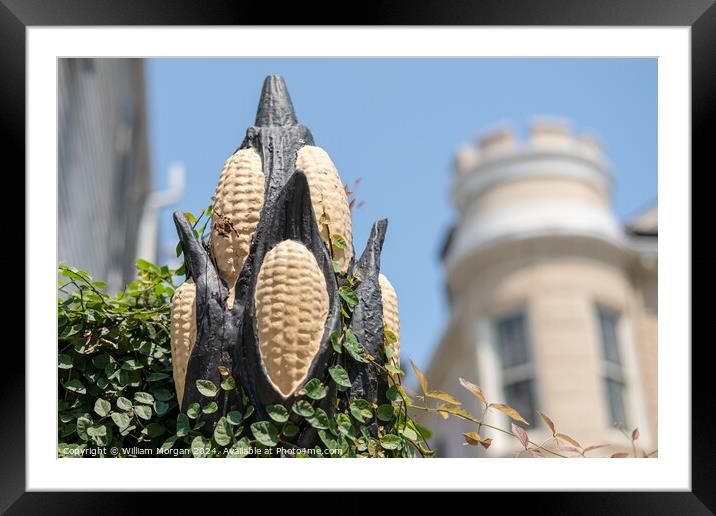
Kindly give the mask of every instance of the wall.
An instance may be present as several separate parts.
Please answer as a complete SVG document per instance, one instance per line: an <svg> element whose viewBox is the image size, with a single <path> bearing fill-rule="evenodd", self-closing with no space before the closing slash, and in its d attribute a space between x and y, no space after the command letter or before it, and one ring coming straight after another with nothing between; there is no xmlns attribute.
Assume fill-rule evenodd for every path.
<svg viewBox="0 0 716 516"><path fill-rule="evenodd" d="M106 281L110 290L119 290L134 277L134 265L139 221L150 186L143 65L141 60L121 59L61 59L58 63L58 260L87 271L97 279Z"/></svg>
<svg viewBox="0 0 716 516"><path fill-rule="evenodd" d="M640 426L642 443L649 451L656 447L655 419L656 393L649 388L655 381L656 353L644 354L644 349L655 350L656 317L635 302L636 292L629 272L631 257L613 246L588 238L545 237L506 243L483 253L471 262L471 267L452 272L451 281L459 307L453 325L461 330L449 332L438 350L427 376L440 384L433 386L454 393L466 392L457 383L456 371L459 367L462 375L482 386L488 396L495 401L505 401L500 391L501 382L493 364L486 368L479 362L491 359L483 341L491 338L477 326L492 323L496 317L523 306L528 314L535 363L538 408L552 417L562 431L580 440L583 445L609 443L621 446L628 444L621 433L612 429L605 392L602 355L595 305L599 303L619 311L622 315L620 344L624 350L628 389L626 402L630 426ZM512 446L504 446L505 436L494 435L492 454L508 455L516 449ZM544 423L531 421L530 433L536 437L547 437ZM655 290L655 284L648 282L644 284L647 299ZM508 419L497 417L492 421L508 428ZM451 439L458 441L463 438L456 430ZM474 429L464 425L458 425L462 432ZM609 448L602 452L613 453L618 448ZM431 428L440 428L441 424L433 422ZM441 428L439 433L443 436L448 431Z"/></svg>

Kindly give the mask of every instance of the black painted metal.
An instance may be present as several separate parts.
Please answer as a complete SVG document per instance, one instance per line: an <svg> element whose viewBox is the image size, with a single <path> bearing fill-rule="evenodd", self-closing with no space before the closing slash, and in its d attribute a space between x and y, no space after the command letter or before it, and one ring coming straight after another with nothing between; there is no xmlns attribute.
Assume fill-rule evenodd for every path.
<svg viewBox="0 0 716 516"><path fill-rule="evenodd" d="M387 220L383 219L374 223L366 248L358 261L351 271L360 278L361 282L356 291L359 301L352 315L349 327L369 354L380 362L385 364L384 342L383 309L379 283L380 263L380 257L387 227ZM386 387L385 379L378 372L374 365L356 362L352 362L348 372L351 382L351 399L362 398L370 402L375 402L384 399Z"/></svg>
<svg viewBox="0 0 716 516"><path fill-rule="evenodd" d="M306 381L314 377L325 381L331 356L330 335L332 331L340 329L340 303L337 291L337 285L328 250L320 236L313 212L308 184L304 174L298 170L290 178L270 211L264 213L256 232L248 263L242 272L237 289L239 300L246 308L242 337L237 348L237 373L252 400L259 415L265 418L264 406L281 403L289 409L295 398L291 396L285 397L275 390L268 378L265 367L260 357L258 335L256 323L255 292L257 277L266 254L278 243L290 239L303 243L313 254L325 278L329 301L329 311L320 347L308 371Z"/></svg>
<svg viewBox="0 0 716 516"><path fill-rule="evenodd" d="M386 363L384 348L384 328L382 298L379 283L380 257L387 228L387 219L382 219L374 223L365 250L351 271L362 281L356 290L359 301L354 309L349 326L366 351L380 363ZM349 394L351 400L361 398L373 404L382 404L386 401L387 380L384 374L380 374L376 366L370 363L363 363L352 361L348 370L351 386ZM375 416L369 424L371 435L377 435L377 422Z"/></svg>
<svg viewBox="0 0 716 516"><path fill-rule="evenodd" d="M189 359L186 376L185 391L181 409L185 412L192 403L207 401L196 388L196 380L207 379L219 385L222 380L218 366L224 366L230 371L234 369L235 347L240 335L244 309L240 303L235 303L230 311L226 305L228 290L226 283L221 279L203 247L194 234L191 226L182 212L174 212L174 220L182 245L188 277L194 278L196 289L197 340ZM221 390L216 401L222 409L207 417L207 430L212 430L221 413L241 409L240 400L234 393Z"/></svg>
<svg viewBox="0 0 716 516"><path fill-rule="evenodd" d="M283 78L277 75L271 75L265 79L257 111L255 125L248 129L241 148L253 147L261 154L265 179L265 196L264 213L269 210L295 169L296 153L302 146L314 144L313 136L308 128L298 123L294 108Z"/></svg>

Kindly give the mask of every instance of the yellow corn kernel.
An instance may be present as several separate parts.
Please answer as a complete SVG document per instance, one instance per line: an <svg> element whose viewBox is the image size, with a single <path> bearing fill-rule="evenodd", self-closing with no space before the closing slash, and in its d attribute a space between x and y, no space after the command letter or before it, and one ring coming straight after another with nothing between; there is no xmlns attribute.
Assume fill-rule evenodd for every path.
<svg viewBox="0 0 716 516"><path fill-rule="evenodd" d="M393 356L389 360L395 367L400 367L400 326L397 295L395 289L385 275L379 274L379 280L383 309L383 319L385 327L395 335L397 340L389 345L393 352ZM391 377L393 381L397 380Z"/></svg>
<svg viewBox="0 0 716 516"><path fill-rule="evenodd" d="M234 305L234 287L250 249L251 241L260 217L264 202L264 177L261 158L256 149L248 148L239 150L227 160L221 173L215 194L212 215L211 249L220 275L227 283L230 289L227 304L230 309Z"/></svg>
<svg viewBox="0 0 716 516"><path fill-rule="evenodd" d="M301 243L291 240L285 240L276 245L266 254L257 278L255 294L256 316L260 354L268 376L275 389L286 398L305 380L309 368L320 346L329 309L329 302L325 279L313 254Z"/></svg>
<svg viewBox="0 0 716 516"><path fill-rule="evenodd" d="M336 235L343 236L348 246L343 250L332 246L334 259L341 272L347 272L352 256L352 232L351 215L346 193L337 170L331 159L323 149L313 146L304 146L297 152L296 169L301 170L305 173L309 186L312 203L322 239L331 248L332 244L331 238Z"/></svg>
<svg viewBox="0 0 716 516"><path fill-rule="evenodd" d="M176 288L171 305L171 349L173 373L178 402L180 407L183 399L187 366L191 352L195 344L197 332L195 298L196 300L196 286L191 278Z"/></svg>

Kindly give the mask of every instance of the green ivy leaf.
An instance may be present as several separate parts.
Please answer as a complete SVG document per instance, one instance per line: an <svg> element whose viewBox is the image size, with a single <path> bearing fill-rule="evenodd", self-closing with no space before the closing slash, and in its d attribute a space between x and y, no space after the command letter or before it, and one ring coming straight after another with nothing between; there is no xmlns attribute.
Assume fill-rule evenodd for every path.
<svg viewBox="0 0 716 516"><path fill-rule="evenodd" d="M283 432L282 432L285 437L290 438L298 434L299 430L298 426L292 423L293 422L288 422L283 429Z"/></svg>
<svg viewBox="0 0 716 516"><path fill-rule="evenodd" d="M101 434L97 436L93 437L95 443L102 447L107 446L112 439L112 431L109 425L106 424L101 426L105 429L104 431L104 435Z"/></svg>
<svg viewBox="0 0 716 516"><path fill-rule="evenodd" d="M158 416L162 416L166 414L169 410L170 406L168 402L156 400L153 406L155 411Z"/></svg>
<svg viewBox="0 0 716 516"><path fill-rule="evenodd" d="M354 439L355 437L355 430L349 416L343 413L339 413L336 417L337 428L338 432L342 434L350 437Z"/></svg>
<svg viewBox="0 0 716 516"><path fill-rule="evenodd" d="M247 456L250 451L250 443L248 437L244 437L237 441L235 446L231 448L229 452L226 456L230 458L243 458Z"/></svg>
<svg viewBox="0 0 716 516"><path fill-rule="evenodd" d="M252 424L250 428L255 439L263 445L271 447L276 445L278 441L278 432L274 425L267 421L260 421Z"/></svg>
<svg viewBox="0 0 716 516"><path fill-rule="evenodd" d="M199 435L193 439L191 445L191 449L193 457L197 458L201 458L205 457L210 454L211 450L211 441L203 436Z"/></svg>
<svg viewBox="0 0 716 516"><path fill-rule="evenodd" d="M411 421L410 423L417 432L419 434L425 439L428 439L432 437L432 433L430 430L423 426L418 424Z"/></svg>
<svg viewBox="0 0 716 516"><path fill-rule="evenodd" d="M160 448L163 452L164 451L171 449L175 443L178 437L179 436L173 435L175 436L171 436L164 441Z"/></svg>
<svg viewBox="0 0 716 516"><path fill-rule="evenodd" d="M152 410L150 406L144 405L138 405L133 408L137 416L145 420L150 420L152 417Z"/></svg>
<svg viewBox="0 0 716 516"><path fill-rule="evenodd" d="M108 415L111 410L111 404L107 401L99 397L94 404L94 410L99 416L104 417Z"/></svg>
<svg viewBox="0 0 716 516"><path fill-rule="evenodd" d="M376 414L379 420L386 422L393 420L395 410L392 404L381 404L377 409Z"/></svg>
<svg viewBox="0 0 716 516"><path fill-rule="evenodd" d="M330 426L330 421L328 416L324 410L320 408L316 408L314 414L314 415L307 418L307 421L313 428L327 430Z"/></svg>
<svg viewBox="0 0 716 516"><path fill-rule="evenodd" d="M332 235L331 236L332 244L335 249L346 249L348 248L348 244L344 236L340 234L334 234Z"/></svg>
<svg viewBox="0 0 716 516"><path fill-rule="evenodd" d="M232 441L233 437L233 431L230 423L228 422L226 417L221 417L217 423L214 432L213 436L216 443L222 446L226 446Z"/></svg>
<svg viewBox="0 0 716 516"><path fill-rule="evenodd" d="M386 398L391 401L400 401L403 399L402 398L399 391L394 387L396 386L392 386L387 389L386 394Z"/></svg>
<svg viewBox="0 0 716 516"><path fill-rule="evenodd" d="M213 401L203 407L202 412L205 414L212 414L218 411L218 404Z"/></svg>
<svg viewBox="0 0 716 516"><path fill-rule="evenodd" d="M88 428L93 424L90 418L85 416L82 416L77 419L76 428L77 433L80 438L85 441L89 439L89 436L87 432Z"/></svg>
<svg viewBox="0 0 716 516"><path fill-rule="evenodd" d="M243 417L244 420L248 420L250 417L254 412L254 407L251 405L247 405L245 413Z"/></svg>
<svg viewBox="0 0 716 516"><path fill-rule="evenodd" d="M398 375L405 375L405 372L401 370L402 369L396 367L392 364L388 363L389 364L385 364L385 366L386 370L393 374Z"/></svg>
<svg viewBox="0 0 716 516"><path fill-rule="evenodd" d="M332 347L335 352L339 354L342 353L342 347L339 339L340 335L341 334L337 331L333 331L330 336L330 340Z"/></svg>
<svg viewBox="0 0 716 516"><path fill-rule="evenodd" d="M369 402L363 399L358 398L350 404L350 412L353 417L360 422L363 423L367 420L371 419L373 416L372 408Z"/></svg>
<svg viewBox="0 0 716 516"><path fill-rule="evenodd" d="M340 365L336 365L328 369L331 377L338 385L346 388L351 387L351 382L348 374L346 370Z"/></svg>
<svg viewBox="0 0 716 516"><path fill-rule="evenodd" d="M399 436L392 434L387 434L380 438L380 443L382 447L386 450L397 450L401 448L403 444L402 440Z"/></svg>
<svg viewBox="0 0 716 516"><path fill-rule="evenodd" d="M134 400L139 403L142 403L148 405L152 405L154 402L154 397L150 394L146 392L136 392L134 396Z"/></svg>
<svg viewBox="0 0 716 516"><path fill-rule="evenodd" d="M140 270L147 271L151 269L152 264L149 262L143 259L138 259L136 262L136 267Z"/></svg>
<svg viewBox="0 0 716 516"><path fill-rule="evenodd" d="M314 408L310 404L310 403L305 400L296 401L292 407L293 412L304 417L311 417L314 413Z"/></svg>
<svg viewBox="0 0 716 516"><path fill-rule="evenodd" d="M73 364L72 359L69 355L63 354L59 354L58 357L58 368L61 369L69 369L73 367Z"/></svg>
<svg viewBox="0 0 716 516"><path fill-rule="evenodd" d="M418 436L415 430L411 428L407 425L406 427L400 430L400 433L407 438L412 441L414 441L418 440Z"/></svg>
<svg viewBox="0 0 716 516"><path fill-rule="evenodd" d="M305 384L304 389L308 397L312 399L317 400L323 399L327 395L327 391L325 387L320 380L314 378Z"/></svg>
<svg viewBox="0 0 716 516"><path fill-rule="evenodd" d="M190 405L187 409L186 413L188 417L192 419L196 419L200 414L201 412L201 408L200 404L195 402Z"/></svg>
<svg viewBox="0 0 716 516"><path fill-rule="evenodd" d="M207 397L215 397L218 393L218 389L214 383L209 380L196 380L196 386L199 392L203 395Z"/></svg>
<svg viewBox="0 0 716 516"><path fill-rule="evenodd" d="M340 444L337 438L329 432L325 430L318 430L319 437L326 447L333 450L341 448Z"/></svg>
<svg viewBox="0 0 716 516"><path fill-rule="evenodd" d="M279 404L266 407L267 412L270 418L274 421L278 423L283 423L287 421L289 415L287 409L282 405Z"/></svg>
<svg viewBox="0 0 716 516"><path fill-rule="evenodd" d="M132 359L123 363L121 369L128 371L132 371L139 370L143 368L143 365L136 360Z"/></svg>
<svg viewBox="0 0 716 516"><path fill-rule="evenodd" d="M157 389L153 391L154 396L157 400L162 401L167 401L173 398L174 395L170 390L161 388L163 389Z"/></svg>
<svg viewBox="0 0 716 516"><path fill-rule="evenodd" d="M365 358L366 352L362 345L358 341L354 333L349 329L346 332L346 339L344 345L350 356L355 360L362 363L368 363L369 361Z"/></svg>
<svg viewBox="0 0 716 516"><path fill-rule="evenodd" d="M348 286L344 285L339 288L339 295L345 302L350 311L352 311L358 303L359 299L356 293Z"/></svg>
<svg viewBox="0 0 716 516"><path fill-rule="evenodd" d="M132 402L128 399L124 397L119 397L116 402L118 408L122 410L130 410L132 407Z"/></svg>
<svg viewBox="0 0 716 516"><path fill-rule="evenodd" d="M104 425L97 425L95 426L91 426L87 428L87 435L99 446L105 446L107 443L107 427Z"/></svg>
<svg viewBox="0 0 716 516"><path fill-rule="evenodd" d="M64 387L69 391L79 394L86 394L86 389L84 385L77 379L74 378L64 383Z"/></svg>
<svg viewBox="0 0 716 516"><path fill-rule="evenodd" d="M188 416L182 413L177 414L176 427L176 433L177 437L183 437L189 434L190 430L190 422Z"/></svg>
<svg viewBox="0 0 716 516"><path fill-rule="evenodd" d="M125 413L119 412L115 412L111 414L111 418L120 430L124 429L128 427L131 421L131 419L129 415Z"/></svg>
<svg viewBox="0 0 716 516"><path fill-rule="evenodd" d="M384 339L387 344L392 344L397 342L397 336L390 330L386 328L384 328Z"/></svg>
<svg viewBox="0 0 716 516"><path fill-rule="evenodd" d="M231 391L235 389L236 388L236 384L235 379L231 376L227 376L221 383L221 388L226 391Z"/></svg>
<svg viewBox="0 0 716 516"><path fill-rule="evenodd" d="M238 425L240 424L242 420L242 416L241 412L237 411L230 411L227 415L227 419L231 425Z"/></svg>
<svg viewBox="0 0 716 516"><path fill-rule="evenodd" d="M162 424L154 422L149 424L142 430L142 434L143 434L151 438L157 437L161 435L165 432L165 428Z"/></svg>
<svg viewBox="0 0 716 516"><path fill-rule="evenodd" d="M96 368L101 369L107 367L110 363L115 361L109 355L105 354L101 354L93 357L92 359L92 363Z"/></svg>

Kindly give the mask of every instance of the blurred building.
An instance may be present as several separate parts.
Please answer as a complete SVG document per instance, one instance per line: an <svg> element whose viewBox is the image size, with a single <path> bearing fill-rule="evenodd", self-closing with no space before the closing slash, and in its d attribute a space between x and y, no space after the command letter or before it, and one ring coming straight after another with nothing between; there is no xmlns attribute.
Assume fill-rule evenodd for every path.
<svg viewBox="0 0 716 516"><path fill-rule="evenodd" d="M144 67L142 59L59 59L58 67L58 260L87 271L96 278L106 281L110 290L119 290L134 277L140 221L151 186L148 152Z"/></svg>
<svg viewBox="0 0 716 516"><path fill-rule="evenodd" d="M651 452L657 448L657 210L656 205L624 228L609 207L612 178L606 158L594 138L573 136L565 122L544 121L534 124L527 142L519 142L508 128L484 135L477 145L464 148L458 153L452 197L460 217L447 239L443 254L452 315L427 372L431 386L457 395L472 414L482 414L477 400L458 385L459 376L478 383L490 400L512 405L532 424L527 428L532 440L539 443L552 435L535 411L543 411L556 422L558 430L575 438L584 446L607 443L613 445L590 455L610 454L630 444L614 424L640 428L639 444ZM463 446L461 432L474 431L476 427L451 416L447 421L425 421L434 432L434 444L444 456L477 456L485 453L476 447ZM517 442L485 430L494 439L489 456L509 455L519 448ZM509 429L507 417L497 412L487 420Z"/></svg>

